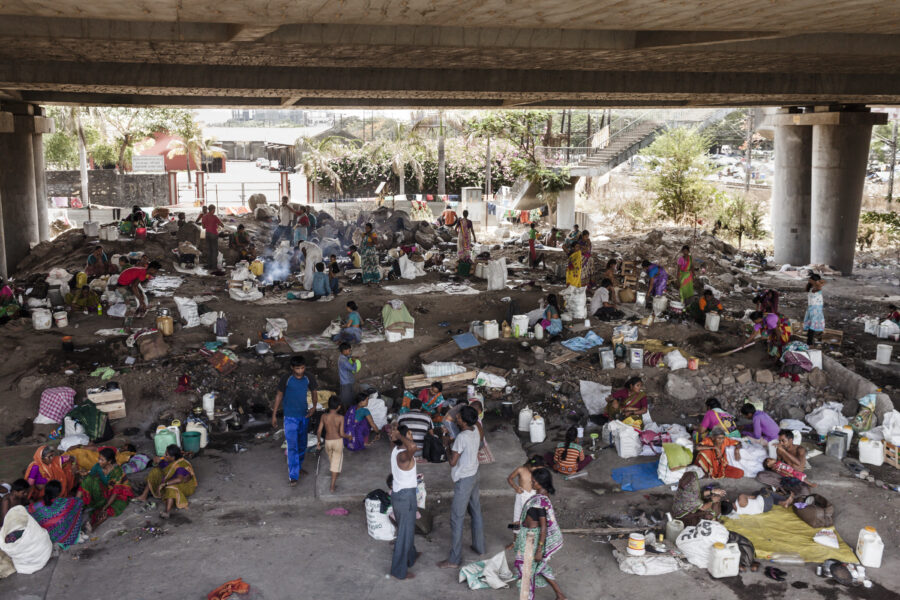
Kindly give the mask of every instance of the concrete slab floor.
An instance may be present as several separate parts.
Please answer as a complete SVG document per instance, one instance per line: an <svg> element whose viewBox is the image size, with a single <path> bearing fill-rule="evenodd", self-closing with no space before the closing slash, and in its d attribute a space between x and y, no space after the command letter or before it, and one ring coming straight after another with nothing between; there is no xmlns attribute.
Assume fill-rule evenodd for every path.
<svg viewBox="0 0 900 600"><path fill-rule="evenodd" d="M301 598L418 600L426 589L430 597L458 598L469 592L454 571L440 570L433 565L447 556L449 541L448 465L423 465L429 492L428 505L435 515L433 532L415 538L420 557L413 582L399 582L386 577L390 561L391 543L374 541L366 533L362 495L384 483L389 445L383 440L366 451L347 456L337 495L315 497L329 481L324 457L313 487L314 454L305 465L311 476L295 488L288 488L280 441L249 441L245 453L209 449L194 461L200 486L187 511L178 511L170 521L160 519L156 511L142 512L134 507L100 527L92 540L62 553L36 575L14 575L0 582L2 600L92 600L200 598L225 581L242 576L252 587L245 600ZM852 547L861 526L874 523L887 541L883 568L867 570L875 587L848 589L815 576L813 565L788 568L789 580L781 584L765 578L761 572L716 581L699 568L660 577L638 577L620 572L605 537L567 534L564 545L551 562L563 591L570 600L654 598L664 590L668 598L732 600L851 598L874 600L900 598L900 561L890 524L899 522L900 496L856 480L838 461L824 456L811 459L817 490L836 504L837 530ZM554 476L557 492L553 499L563 527L582 526L586 518L626 515L635 508L668 511L673 494L666 486L632 493L618 492L608 473L615 467L650 459L622 460L608 449L589 467L588 476L567 481ZM500 552L513 536L506 526L510 519L513 497L505 482L506 476L525 456L509 424L506 431L491 431L489 441L497 462L482 467L481 476L488 556ZM721 482L731 493L758 489L753 479ZM517 598L515 587L477 593L482 598ZM463 561L473 560L467 521L463 539ZM343 518L324 515L336 502L351 512ZM546 588L537 592L537 600L551 600L553 592ZM166 533L157 537L142 528L161 527Z"/></svg>

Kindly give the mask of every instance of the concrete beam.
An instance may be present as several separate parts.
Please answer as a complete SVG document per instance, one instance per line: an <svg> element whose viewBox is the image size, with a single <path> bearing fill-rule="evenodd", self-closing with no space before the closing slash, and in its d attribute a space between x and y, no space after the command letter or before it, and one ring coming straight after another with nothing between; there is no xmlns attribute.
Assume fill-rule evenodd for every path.
<svg viewBox="0 0 900 600"><path fill-rule="evenodd" d="M887 123L887 113L874 113L867 110L855 111L823 111L800 113L775 114L771 116L774 126L785 125L835 125L858 126L869 126Z"/></svg>
<svg viewBox="0 0 900 600"><path fill-rule="evenodd" d="M261 26L241 25L229 26L229 36L227 41L240 43L243 42L255 42L265 37L278 29L280 25L265 25Z"/></svg>

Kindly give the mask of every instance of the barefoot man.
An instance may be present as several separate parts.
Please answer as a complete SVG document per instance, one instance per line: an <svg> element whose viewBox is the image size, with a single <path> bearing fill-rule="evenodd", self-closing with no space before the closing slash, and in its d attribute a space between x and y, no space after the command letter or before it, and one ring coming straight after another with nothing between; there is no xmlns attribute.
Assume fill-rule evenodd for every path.
<svg viewBox="0 0 900 600"><path fill-rule="evenodd" d="M321 418L317 433L317 449L321 451L324 429L324 437L325 451L329 461L331 476L330 492L335 492L337 478L342 469L343 445L343 439L351 440L352 436L344 432L344 419L337 410L341 407L341 400L336 396L332 396L328 402L328 412Z"/></svg>
<svg viewBox="0 0 900 600"><path fill-rule="evenodd" d="M289 486L297 486L306 452L309 419L312 415L318 402L316 379L306 371L305 357L298 355L291 358L290 364L291 372L282 377L279 383L273 410L272 427L277 428L277 414L280 407L284 405L284 431L287 444L289 479ZM306 392L311 392L312 406L308 405Z"/></svg>

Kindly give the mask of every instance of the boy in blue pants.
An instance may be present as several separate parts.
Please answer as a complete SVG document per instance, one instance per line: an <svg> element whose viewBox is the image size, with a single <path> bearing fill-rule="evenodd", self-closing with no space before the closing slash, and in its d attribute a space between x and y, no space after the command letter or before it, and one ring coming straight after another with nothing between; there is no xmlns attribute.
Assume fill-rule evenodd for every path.
<svg viewBox="0 0 900 600"><path fill-rule="evenodd" d="M291 372L282 377L278 385L272 419L273 428L277 427L277 412L283 404L284 412L284 429L287 446L289 481L290 486L297 486L306 452L309 419L314 412L317 404L317 383L314 377L307 372L304 358L298 355L291 358L290 364ZM312 393L312 406L307 405L307 391Z"/></svg>

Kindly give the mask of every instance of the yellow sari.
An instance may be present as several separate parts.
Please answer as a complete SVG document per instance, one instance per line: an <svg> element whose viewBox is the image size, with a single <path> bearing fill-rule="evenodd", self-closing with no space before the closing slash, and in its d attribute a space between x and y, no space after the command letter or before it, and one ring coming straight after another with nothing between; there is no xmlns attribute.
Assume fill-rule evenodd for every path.
<svg viewBox="0 0 900 600"><path fill-rule="evenodd" d="M153 496L165 500L174 499L177 508L183 509L188 507L188 498L196 491L197 481L193 468L187 460L180 458L166 466L164 470L159 467L154 467L148 472L147 483ZM191 480L163 488L164 482L174 477L178 468L183 468L191 474Z"/></svg>
<svg viewBox="0 0 900 600"><path fill-rule="evenodd" d="M582 254L580 250L575 250L569 257L566 275L566 282L568 286L581 287L582 285Z"/></svg>

